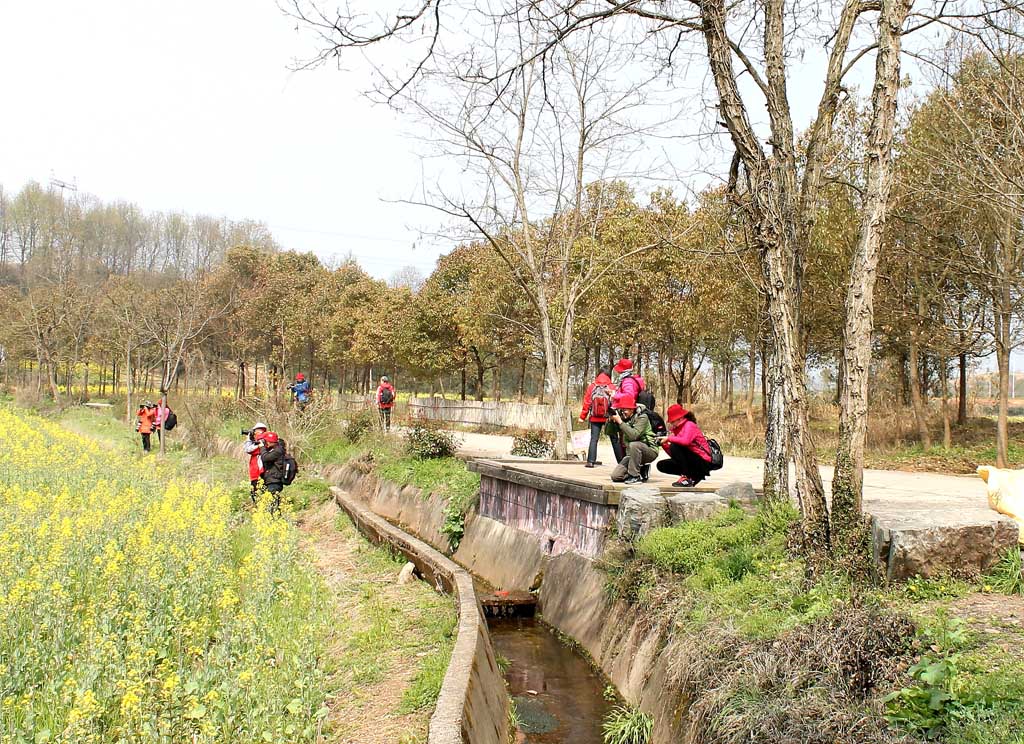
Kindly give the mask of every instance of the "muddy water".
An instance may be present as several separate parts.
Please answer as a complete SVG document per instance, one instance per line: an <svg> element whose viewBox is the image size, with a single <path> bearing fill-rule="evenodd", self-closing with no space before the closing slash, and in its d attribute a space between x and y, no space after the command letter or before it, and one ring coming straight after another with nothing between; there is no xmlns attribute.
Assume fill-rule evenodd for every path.
<svg viewBox="0 0 1024 744"><path fill-rule="evenodd" d="M606 681L586 660L560 641L546 626L531 618L490 620L489 625L492 643L497 654L509 660L510 664L505 674L511 696L515 701L520 725L516 741L525 744L603 744L601 729L603 718L614 705L603 697Z"/></svg>

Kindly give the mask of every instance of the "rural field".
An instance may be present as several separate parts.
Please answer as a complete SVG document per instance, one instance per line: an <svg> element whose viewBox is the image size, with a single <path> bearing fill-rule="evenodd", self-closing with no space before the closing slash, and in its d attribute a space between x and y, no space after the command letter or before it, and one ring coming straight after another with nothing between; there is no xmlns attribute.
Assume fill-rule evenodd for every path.
<svg viewBox="0 0 1024 744"><path fill-rule="evenodd" d="M199 463L193 458L145 459L127 450L119 424L85 410L61 422L5 407L0 408L0 506L0 547L5 557L0 573L0 739L5 742L276 742L399 741L397 732L425 731L424 709L429 709L439 681L418 681L409 652L448 658L454 613L445 599L425 587L390 588L401 564L361 540L348 525L327 516L312 520L316 530L304 531L262 509L243 512L232 492L240 479L225 477L234 463ZM369 715L384 734L345 739L365 723ZM383 680L389 697L383 704L372 695ZM396 615L396 603L421 608L405 616ZM405 683L420 685L403 699ZM324 502L323 484L311 489ZM380 724L390 717L398 721L390 729Z"/></svg>

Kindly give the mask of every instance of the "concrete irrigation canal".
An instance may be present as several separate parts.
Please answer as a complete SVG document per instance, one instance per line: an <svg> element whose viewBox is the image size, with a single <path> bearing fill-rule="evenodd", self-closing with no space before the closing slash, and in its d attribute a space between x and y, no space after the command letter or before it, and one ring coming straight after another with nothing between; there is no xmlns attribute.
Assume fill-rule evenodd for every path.
<svg viewBox="0 0 1024 744"><path fill-rule="evenodd" d="M681 640L673 635L672 624L649 602L610 594L607 567L608 535L689 522L758 511L759 493L749 482L710 483L701 488L675 491L654 479L644 486L626 490L577 464L477 458L467 465L481 476L479 506L466 517L465 530L453 556L446 557L445 498L378 479L371 468L356 462L326 469L336 502L372 541L388 543L414 563L421 577L455 596L460 614L455 648L430 727L430 744L507 744L511 717L517 742L589 744L603 742L602 721L620 699L648 718L651 744L702 741L693 724L717 715L713 709L694 709L694 691L716 687L716 628ZM958 509L919 509L921 501L913 495L875 507L872 516L876 569L881 577L934 576L950 570L978 573L989 568L1018 538L1017 524L981 507L969 491ZM815 626L812 605L807 616L815 642L802 645L797 633L790 662L796 672L828 664L815 656L822 637L838 644L859 642L859 630L883 619L860 607L835 618L824 612ZM903 645L914 626L897 624L866 635L895 645L877 648L877 659L908 658ZM748 654L772 655L778 647L758 641L756 631L745 640L728 639L740 667ZM887 741L882 718L876 715L857 741ZM870 680L886 671L869 658L857 678ZM685 678L689 693L680 685L681 669L709 675L705 679ZM801 727L816 716L777 719ZM861 659L860 647L844 652ZM784 671L771 684L784 684ZM851 621L854 633L841 625Z"/></svg>

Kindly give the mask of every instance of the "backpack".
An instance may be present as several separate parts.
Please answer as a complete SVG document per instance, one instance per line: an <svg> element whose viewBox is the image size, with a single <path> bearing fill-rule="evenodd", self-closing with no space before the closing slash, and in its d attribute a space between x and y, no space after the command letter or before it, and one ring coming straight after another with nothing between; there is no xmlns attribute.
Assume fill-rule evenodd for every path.
<svg viewBox="0 0 1024 744"><path fill-rule="evenodd" d="M709 465L710 470L718 470L722 468L724 463L724 456L720 446L716 440L708 438L707 441L710 452L711 458Z"/></svg>
<svg viewBox="0 0 1024 744"><path fill-rule="evenodd" d="M283 485L287 486L293 484L298 472L298 466L296 460L290 454L286 454L283 460L283 464L284 472L282 480Z"/></svg>
<svg viewBox="0 0 1024 744"><path fill-rule="evenodd" d="M636 397L636 402L641 405L645 406L649 412L653 412L656 407L656 402L654 394L644 387L643 387Z"/></svg>
<svg viewBox="0 0 1024 744"><path fill-rule="evenodd" d="M649 409L644 412L647 416L651 426L651 429L656 437L664 437L668 435L668 431L667 426L663 418L658 413Z"/></svg>
<svg viewBox="0 0 1024 744"><path fill-rule="evenodd" d="M594 418L607 419L611 408L611 392L607 386L603 385L596 385L591 394L591 401L590 410L588 418Z"/></svg>
<svg viewBox="0 0 1024 744"><path fill-rule="evenodd" d="M169 409L167 415L163 423L163 429L166 431L171 431L176 427L177 423L177 417L175 413Z"/></svg>
<svg viewBox="0 0 1024 744"><path fill-rule="evenodd" d="M385 387L381 389L380 398L380 404L385 405L393 403L395 397L394 392L391 388Z"/></svg>

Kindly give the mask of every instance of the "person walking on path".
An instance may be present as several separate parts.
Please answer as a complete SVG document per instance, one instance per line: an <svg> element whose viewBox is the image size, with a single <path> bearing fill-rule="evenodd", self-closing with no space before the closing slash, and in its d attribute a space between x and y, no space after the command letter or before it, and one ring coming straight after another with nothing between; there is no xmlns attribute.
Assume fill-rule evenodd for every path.
<svg viewBox="0 0 1024 744"><path fill-rule="evenodd" d="M248 470L251 486L251 497L253 505L256 507L259 483L262 474L260 461L261 449L260 441L269 429L265 423L258 422L247 432L247 439L244 445L244 451L249 457Z"/></svg>
<svg viewBox="0 0 1024 744"><path fill-rule="evenodd" d="M280 513L281 494L284 488L285 470L285 446L276 433L268 431L260 438L259 442L261 449L259 460L262 477L265 489L273 497L269 508L272 513Z"/></svg>
<svg viewBox="0 0 1024 744"><path fill-rule="evenodd" d="M141 436L143 449L147 453L151 452L151 435L157 428L157 406L150 401L146 401L137 411L137 419L135 429Z"/></svg>
<svg viewBox="0 0 1024 744"><path fill-rule="evenodd" d="M660 440L661 446L670 458L657 462L658 471L680 476L673 486L683 488L695 486L710 475L712 458L710 445L697 423L695 415L678 404L674 404L668 407L667 415L669 434Z"/></svg>
<svg viewBox="0 0 1024 744"><path fill-rule="evenodd" d="M639 406L631 395L621 395L618 401L617 409L611 420L619 426L627 453L614 469L611 477L613 481L634 484L646 481L648 477L650 466L658 457L658 451L654 445L655 437L651 424L643 406Z"/></svg>
<svg viewBox="0 0 1024 744"><path fill-rule="evenodd" d="M586 467L591 468L598 464L597 453L600 436L602 431L605 427L612 412L612 397L614 393L614 388L610 377L606 370L602 369L591 384L587 387L583 400L579 420L589 422L590 430L590 439ZM609 432L609 438L614 439L613 435ZM617 431L615 437L619 436Z"/></svg>
<svg viewBox="0 0 1024 744"><path fill-rule="evenodd" d="M378 408L382 430L386 433L390 431L392 412L395 402L395 389L389 380L387 375L380 377L379 385L376 392L375 400Z"/></svg>

